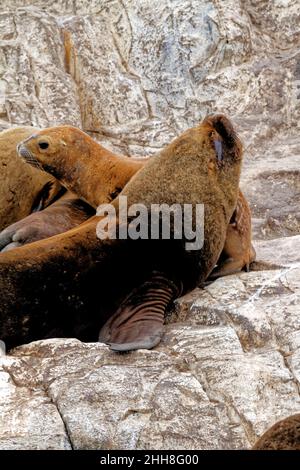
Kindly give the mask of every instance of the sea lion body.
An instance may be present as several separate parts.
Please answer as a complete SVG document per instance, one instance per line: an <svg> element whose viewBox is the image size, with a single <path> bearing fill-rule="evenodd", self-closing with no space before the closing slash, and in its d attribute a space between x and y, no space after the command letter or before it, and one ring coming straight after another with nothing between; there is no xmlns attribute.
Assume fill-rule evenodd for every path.
<svg viewBox="0 0 300 470"><path fill-rule="evenodd" d="M1 173L0 196L0 230L32 213L33 211L40 210L48 206L60 190L62 186L51 175L41 172L30 166L23 163L17 154L16 147L18 143L33 134L37 129L30 127L19 127L0 132L0 163Z"/></svg>
<svg viewBox="0 0 300 470"><path fill-rule="evenodd" d="M300 450L300 414L295 414L277 422L260 437L253 447L253 450Z"/></svg>
<svg viewBox="0 0 300 470"><path fill-rule="evenodd" d="M165 310L168 304L181 293L185 293L207 278L217 261L225 242L227 227L236 205L241 163L241 145L229 120L222 115L206 119L200 126L186 132L174 141L136 173L120 194L127 197L129 205L142 202L147 208L153 203L205 205L204 245L202 249L190 252L185 249L185 240L149 240L113 239L99 240L96 235L96 228L100 217L94 217L81 226L66 233L0 255L0 290L3 299L0 327L0 336L9 347L43 337L56 336L76 336L84 340L96 340L100 328L100 338L111 344L113 349L124 350L155 346L161 338ZM19 150L23 157L32 158L53 175L62 180L68 179L68 186L93 205L102 202L101 190L97 187L90 188L82 165L78 165L71 177L68 169L65 173L63 161L68 156L65 152L58 163L51 155L42 152L42 158L37 148L38 143L55 136L49 130L38 133L20 146ZM113 159L109 178L115 178L115 168ZM83 156L83 147L79 144L81 155L88 160L88 154ZM112 202L117 210L119 197Z"/></svg>
<svg viewBox="0 0 300 470"><path fill-rule="evenodd" d="M5 230L0 233L0 250L7 251L14 248L61 233L75 227L86 220L93 212L90 206L81 202L69 192L52 203L50 198L55 196L56 185L52 191L53 195L49 194L49 200L46 209L32 213L32 194L36 201L42 197L40 182L48 181L49 176L45 173L22 163L16 156L15 148L21 138L26 139L38 130L30 127L13 129L0 134L0 157L14 166L14 173L10 172L9 179L9 184L5 184L6 174L2 172L2 191L10 192L9 185L20 187L18 183L21 170L23 177L33 172L33 176L23 185L26 189L26 194L17 194L13 201L14 208L18 209L13 211L11 205L5 203L2 207L7 208L2 220L2 227L7 226ZM62 127L56 128L57 137L64 142L64 146L72 145L73 152L68 155L68 161L69 171L61 182L65 187L70 187L84 199L91 201L95 207L97 201L112 200L123 188L132 174L132 169L137 171L148 162L149 158L138 159L116 156L94 141L86 134L82 132L73 147L72 136L74 128L69 128L69 137L67 128ZM249 269L249 265L255 258L255 251L251 243L251 213L247 202L241 191L239 191L237 206L227 230L226 242L217 267L211 275L211 279L238 271L244 268ZM84 183L80 185L76 176L76 172L80 166L84 166L86 171ZM84 147L83 155L88 155L88 159L80 160L80 151ZM114 179L108 176L112 168L115 175ZM88 194L82 195L80 187L85 188ZM9 225L12 220L17 220L13 224ZM23 219L26 213L31 214ZM128 166L131 167L128 173Z"/></svg>

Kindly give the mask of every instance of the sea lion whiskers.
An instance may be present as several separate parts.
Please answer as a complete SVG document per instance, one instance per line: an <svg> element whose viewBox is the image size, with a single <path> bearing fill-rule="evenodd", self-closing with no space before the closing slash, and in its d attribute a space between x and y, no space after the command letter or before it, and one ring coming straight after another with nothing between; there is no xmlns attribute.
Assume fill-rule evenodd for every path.
<svg viewBox="0 0 300 470"><path fill-rule="evenodd" d="M17 145L17 151L20 157L27 163L28 163L38 169L44 171L43 167L42 166L30 151L24 144L24 142L23 142Z"/></svg>
<svg viewBox="0 0 300 470"><path fill-rule="evenodd" d="M144 160L137 160L119 156L102 147L89 136L79 129L71 126L58 126L51 128L47 128L34 135L19 147L21 156L23 147L31 153L23 152L29 163L33 164L32 159L36 160L44 170L54 176L65 187L95 208L100 204L112 201L110 195L115 195L116 186L122 189L129 180L144 164Z"/></svg>

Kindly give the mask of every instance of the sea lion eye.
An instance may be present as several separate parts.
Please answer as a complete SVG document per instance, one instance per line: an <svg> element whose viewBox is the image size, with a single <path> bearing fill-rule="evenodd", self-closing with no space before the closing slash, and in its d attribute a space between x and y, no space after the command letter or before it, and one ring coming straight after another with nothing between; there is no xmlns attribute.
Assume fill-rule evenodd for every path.
<svg viewBox="0 0 300 470"><path fill-rule="evenodd" d="M45 141L42 141L38 143L39 148L43 150L45 150L49 147L49 143Z"/></svg>

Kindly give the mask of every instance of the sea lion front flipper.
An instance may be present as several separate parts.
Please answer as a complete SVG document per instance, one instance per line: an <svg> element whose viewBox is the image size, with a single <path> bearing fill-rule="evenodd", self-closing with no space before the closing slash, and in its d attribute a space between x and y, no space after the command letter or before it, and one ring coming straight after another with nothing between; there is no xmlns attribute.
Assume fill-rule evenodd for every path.
<svg viewBox="0 0 300 470"><path fill-rule="evenodd" d="M122 303L116 312L105 324L102 328L99 335L99 341L109 344L111 349L118 352L140 349L152 349L160 342L163 332L164 317L166 309L175 297L179 295L179 289L174 283L164 276L158 273L154 273L149 279L137 288L132 291Z"/></svg>
<svg viewBox="0 0 300 470"><path fill-rule="evenodd" d="M220 264L213 270L209 277L210 280L212 280L225 276L234 274L243 271L250 272L250 265L254 262L256 257L256 253L254 248L251 243L250 250L250 254L248 254L248 249L243 252L237 250L234 252L230 252L237 257L229 257L221 260ZM223 250L226 255L226 249ZM245 262L245 256L248 259ZM226 244L226 248L228 247Z"/></svg>
<svg viewBox="0 0 300 470"><path fill-rule="evenodd" d="M66 191L66 189L60 185L59 181L55 180L47 182L38 194L33 202L31 213L33 213L41 211L60 198Z"/></svg>
<svg viewBox="0 0 300 470"><path fill-rule="evenodd" d="M66 193L49 206L42 210L35 212L7 227L0 233L0 252L4 252L34 242L65 232L84 222L94 214L94 209L86 203L75 197L70 193Z"/></svg>
<svg viewBox="0 0 300 470"><path fill-rule="evenodd" d="M2 254L3 253L11 250L22 246L22 244L18 242L12 242L8 244L4 248L0 250Z"/></svg>
<svg viewBox="0 0 300 470"><path fill-rule="evenodd" d="M223 262L216 268L213 271L210 275L209 278L211 280L217 279L219 277L225 276L233 274L240 272L243 268L248 266L249 269L249 262L245 265L243 259L238 259L228 258Z"/></svg>

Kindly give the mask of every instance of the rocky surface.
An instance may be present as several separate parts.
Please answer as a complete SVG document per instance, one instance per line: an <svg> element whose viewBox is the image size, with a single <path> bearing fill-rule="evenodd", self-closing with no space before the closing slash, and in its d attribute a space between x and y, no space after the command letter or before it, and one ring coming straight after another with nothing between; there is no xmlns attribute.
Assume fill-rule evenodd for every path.
<svg viewBox="0 0 300 470"><path fill-rule="evenodd" d="M232 449L249 448L268 427L279 419L300 410L300 319L299 312L300 290L300 263L289 263L280 269L247 273L220 279L209 285L204 290L198 289L176 302L175 312L170 318L162 344L153 351L138 351L123 355L112 353L104 344L86 344L74 339L57 339L40 341L19 347L10 355L2 358L0 375L1 405L0 448L123 449Z"/></svg>
<svg viewBox="0 0 300 470"><path fill-rule="evenodd" d="M19 125L45 126L68 123L78 126L109 147L123 153L145 155L154 153L184 129L197 123L206 113L221 111L232 117L244 141L246 153L241 185L250 201L253 213L253 229L258 260L253 271L221 279L178 300L161 345L153 351L140 351L124 355L113 354L103 344L83 344L76 340L55 339L22 346L0 360L0 449L36 448L79 449L109 448L246 449L275 421L300 411L300 331L299 327L300 263L299 255L300 201L299 155L300 151L300 13L298 0L139 0L72 0L2 0L0 14L0 129Z"/></svg>

